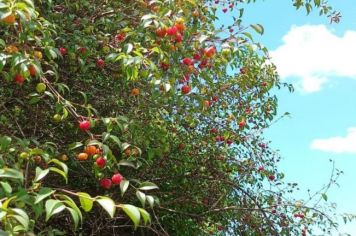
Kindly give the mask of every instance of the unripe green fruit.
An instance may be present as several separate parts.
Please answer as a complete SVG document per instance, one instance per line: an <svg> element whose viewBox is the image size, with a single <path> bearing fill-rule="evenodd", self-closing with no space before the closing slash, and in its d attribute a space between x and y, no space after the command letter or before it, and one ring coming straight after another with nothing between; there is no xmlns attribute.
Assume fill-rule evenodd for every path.
<svg viewBox="0 0 356 236"><path fill-rule="evenodd" d="M68 54L70 59L73 60L77 59L76 58L76 54L72 52L71 52Z"/></svg>
<svg viewBox="0 0 356 236"><path fill-rule="evenodd" d="M106 46L105 45L102 49L104 53L109 53L110 51L110 47Z"/></svg>
<svg viewBox="0 0 356 236"><path fill-rule="evenodd" d="M229 48L226 48L222 49L222 55L227 58L229 58L231 55L231 50Z"/></svg>
<svg viewBox="0 0 356 236"><path fill-rule="evenodd" d="M46 89L46 85L43 83L38 83L36 87L36 91L39 93L43 93Z"/></svg>
<svg viewBox="0 0 356 236"><path fill-rule="evenodd" d="M29 154L26 152L22 152L22 154L21 152L19 156L21 157L19 158L26 159L29 157Z"/></svg>
<svg viewBox="0 0 356 236"><path fill-rule="evenodd" d="M53 120L56 122L60 122L62 118L61 119L61 115L57 114L56 113L53 117Z"/></svg>

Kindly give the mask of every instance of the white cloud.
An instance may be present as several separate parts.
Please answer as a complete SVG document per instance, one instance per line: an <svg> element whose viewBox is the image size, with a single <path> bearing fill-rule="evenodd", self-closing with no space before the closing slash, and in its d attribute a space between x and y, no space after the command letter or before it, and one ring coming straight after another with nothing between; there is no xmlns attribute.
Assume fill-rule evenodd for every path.
<svg viewBox="0 0 356 236"><path fill-rule="evenodd" d="M356 127L352 127L347 130L347 136L343 137L338 136L325 139L316 139L312 141L311 145L311 149L318 150L326 152L337 153L339 154L344 153L352 153L352 154L356 153Z"/></svg>
<svg viewBox="0 0 356 236"><path fill-rule="evenodd" d="M291 78L296 79L296 87L302 91L307 93L316 92L320 90L322 86L329 82L332 77L343 77L356 78L356 62L355 58L356 52L356 31L347 31L340 37L336 35L324 25L304 25L297 27L292 27L290 31L283 37L283 44L275 50L271 52L272 61L276 64L280 75L282 79Z"/></svg>

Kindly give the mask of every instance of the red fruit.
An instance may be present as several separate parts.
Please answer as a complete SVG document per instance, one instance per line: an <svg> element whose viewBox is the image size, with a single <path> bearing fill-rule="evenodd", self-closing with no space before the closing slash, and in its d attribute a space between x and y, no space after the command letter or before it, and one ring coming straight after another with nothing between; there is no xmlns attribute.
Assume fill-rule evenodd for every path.
<svg viewBox="0 0 356 236"><path fill-rule="evenodd" d="M260 172L264 171L264 167L262 166L258 168L259 173Z"/></svg>
<svg viewBox="0 0 356 236"><path fill-rule="evenodd" d="M178 31L182 33L185 29L185 27L184 23L176 23L175 26L176 27Z"/></svg>
<svg viewBox="0 0 356 236"><path fill-rule="evenodd" d="M220 231L223 231L224 229L224 227L220 225L216 228Z"/></svg>
<svg viewBox="0 0 356 236"><path fill-rule="evenodd" d="M17 74L14 78L15 83L19 84L17 85L22 85L24 83L25 79L24 77L18 74L18 76Z"/></svg>
<svg viewBox="0 0 356 236"><path fill-rule="evenodd" d="M215 137L216 142L220 142L224 141L224 137L222 136L216 136L216 139Z"/></svg>
<svg viewBox="0 0 356 236"><path fill-rule="evenodd" d="M219 0L216 0L215 3L216 4L220 3L219 2Z"/></svg>
<svg viewBox="0 0 356 236"><path fill-rule="evenodd" d="M234 142L232 140L228 139L227 142L227 143L229 146Z"/></svg>
<svg viewBox="0 0 356 236"><path fill-rule="evenodd" d="M105 61L102 59L98 59L96 63L96 66L99 68L103 68L105 64Z"/></svg>
<svg viewBox="0 0 356 236"><path fill-rule="evenodd" d="M166 36L167 32L168 31L164 28L159 28L156 30L156 34L157 36L162 38Z"/></svg>
<svg viewBox="0 0 356 236"><path fill-rule="evenodd" d="M204 50L204 53L206 57L210 58L215 55L216 51L215 47L212 46Z"/></svg>
<svg viewBox="0 0 356 236"><path fill-rule="evenodd" d="M246 68L241 68L240 71L241 74L246 74L247 70Z"/></svg>
<svg viewBox="0 0 356 236"><path fill-rule="evenodd" d="M100 181L100 185L101 187L106 189L110 189L112 185L112 181L110 179L106 178L105 179L101 179Z"/></svg>
<svg viewBox="0 0 356 236"><path fill-rule="evenodd" d="M235 30L232 28L230 28L229 31L231 33Z"/></svg>
<svg viewBox="0 0 356 236"><path fill-rule="evenodd" d="M264 87L265 87L269 84L267 82L263 82L260 84Z"/></svg>
<svg viewBox="0 0 356 236"><path fill-rule="evenodd" d="M166 62L161 62L161 68L164 70L168 70L169 68L169 64L165 63Z"/></svg>
<svg viewBox="0 0 356 236"><path fill-rule="evenodd" d="M210 133L216 134L218 132L216 128L212 128L210 131Z"/></svg>
<svg viewBox="0 0 356 236"><path fill-rule="evenodd" d="M273 175L271 175L268 177L270 181L274 181L275 180L275 176Z"/></svg>
<svg viewBox="0 0 356 236"><path fill-rule="evenodd" d="M121 174L117 173L118 174L114 174L112 177L112 179L111 179L113 184L116 185L120 184L123 179L123 176Z"/></svg>
<svg viewBox="0 0 356 236"><path fill-rule="evenodd" d="M115 40L116 40L120 42L124 40L126 36L127 35L123 32L120 33L115 36Z"/></svg>
<svg viewBox="0 0 356 236"><path fill-rule="evenodd" d="M185 75L184 75L182 80L184 80L184 82L188 82L189 80L189 75L187 74Z"/></svg>
<svg viewBox="0 0 356 236"><path fill-rule="evenodd" d="M243 128L246 124L246 122L245 121L241 121L239 124L239 128Z"/></svg>
<svg viewBox="0 0 356 236"><path fill-rule="evenodd" d="M277 213L276 212L276 209L274 209L270 212L273 214Z"/></svg>
<svg viewBox="0 0 356 236"><path fill-rule="evenodd" d="M90 129L90 122L88 120L84 120L79 123L79 127L82 131L86 131Z"/></svg>
<svg viewBox="0 0 356 236"><path fill-rule="evenodd" d="M183 40L183 36L179 33L177 33L175 37L175 42L178 43L182 42Z"/></svg>
<svg viewBox="0 0 356 236"><path fill-rule="evenodd" d="M81 53L85 53L86 52L86 48L82 47L80 48L79 49L80 54Z"/></svg>
<svg viewBox="0 0 356 236"><path fill-rule="evenodd" d="M230 4L229 7L231 10L234 6L234 4Z"/></svg>
<svg viewBox="0 0 356 236"><path fill-rule="evenodd" d="M63 56L67 53L67 49L63 47L60 47L59 50L62 56Z"/></svg>
<svg viewBox="0 0 356 236"><path fill-rule="evenodd" d="M186 85L182 86L182 89L181 90L183 94L188 94L191 90L190 86Z"/></svg>
<svg viewBox="0 0 356 236"><path fill-rule="evenodd" d="M194 60L199 61L201 58L200 54L194 54L193 57Z"/></svg>
<svg viewBox="0 0 356 236"><path fill-rule="evenodd" d="M177 34L178 30L176 26L173 26L167 29L167 34L171 36L173 36Z"/></svg>
<svg viewBox="0 0 356 236"><path fill-rule="evenodd" d="M28 69L29 72L31 76L36 76L37 72L35 67L33 66L35 65L30 65Z"/></svg>
<svg viewBox="0 0 356 236"><path fill-rule="evenodd" d="M206 67L207 63L208 63L207 60L203 60L198 66L201 70L203 68Z"/></svg>
<svg viewBox="0 0 356 236"><path fill-rule="evenodd" d="M218 96L213 96L212 101L216 102L220 99L219 98Z"/></svg>
<svg viewBox="0 0 356 236"><path fill-rule="evenodd" d="M209 106L210 108L211 102L211 101L206 100L205 99L203 103L204 107L208 108Z"/></svg>
<svg viewBox="0 0 356 236"><path fill-rule="evenodd" d="M194 64L192 59L190 58L185 58L182 60L183 64L188 65L186 66L193 65Z"/></svg>
<svg viewBox="0 0 356 236"><path fill-rule="evenodd" d="M96 165L100 168L104 168L106 164L106 159L105 161L104 157L98 157L96 160Z"/></svg>
<svg viewBox="0 0 356 236"><path fill-rule="evenodd" d="M225 13L226 13L228 9L226 8L225 7L222 11Z"/></svg>

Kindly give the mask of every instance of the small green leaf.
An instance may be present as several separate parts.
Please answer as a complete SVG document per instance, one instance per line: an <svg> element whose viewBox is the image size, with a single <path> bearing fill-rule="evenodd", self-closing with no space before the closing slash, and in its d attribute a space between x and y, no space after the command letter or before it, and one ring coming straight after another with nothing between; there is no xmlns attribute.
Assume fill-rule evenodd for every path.
<svg viewBox="0 0 356 236"><path fill-rule="evenodd" d="M16 215L12 215L12 217L16 219L24 228L26 230L28 230L29 226L29 217L25 211L21 209L17 208L13 208L11 209L15 214L16 212Z"/></svg>
<svg viewBox="0 0 356 236"><path fill-rule="evenodd" d="M11 193L12 192L12 188L10 184L7 182L3 182L1 181L0 183L2 187L6 193Z"/></svg>
<svg viewBox="0 0 356 236"><path fill-rule="evenodd" d="M136 191L136 195L139 200L144 208L145 205L146 197L145 193L144 193L140 191Z"/></svg>
<svg viewBox="0 0 356 236"><path fill-rule="evenodd" d="M139 185L138 189L143 190L147 190L158 189L159 187L155 184L151 182L143 182Z"/></svg>
<svg viewBox="0 0 356 236"><path fill-rule="evenodd" d="M75 230L78 226L80 218L78 212L73 209L69 207L66 207L66 208L70 213L72 217L75 227Z"/></svg>
<svg viewBox="0 0 356 236"><path fill-rule="evenodd" d="M67 174L63 171L55 167L50 167L49 170L56 173L60 174L65 180L66 183L68 183L68 179Z"/></svg>
<svg viewBox="0 0 356 236"><path fill-rule="evenodd" d="M264 29L262 25L258 24L251 24L250 26L258 33L262 35L264 33Z"/></svg>
<svg viewBox="0 0 356 236"><path fill-rule="evenodd" d="M79 142L75 142L68 145L68 147L69 150L72 150L77 148L83 146L83 143Z"/></svg>
<svg viewBox="0 0 356 236"><path fill-rule="evenodd" d="M105 209L112 219L114 217L116 209L116 207L115 203L111 198L100 196L96 201Z"/></svg>
<svg viewBox="0 0 356 236"><path fill-rule="evenodd" d="M150 215L146 210L142 208L138 208L140 212L145 225L147 225L151 223L151 219Z"/></svg>
<svg viewBox="0 0 356 236"><path fill-rule="evenodd" d="M41 188L36 197L34 205L35 204L37 204L49 196L56 192L57 191L50 189L52 188Z"/></svg>
<svg viewBox="0 0 356 236"><path fill-rule="evenodd" d="M44 178L49 172L51 170L47 169L43 170L41 168L37 167L36 167L36 175L34 181L35 182L37 182Z"/></svg>
<svg viewBox="0 0 356 236"><path fill-rule="evenodd" d="M129 184L130 182L127 180L123 180L120 182L120 187L122 197L128 188L129 186Z"/></svg>
<svg viewBox="0 0 356 236"><path fill-rule="evenodd" d="M78 192L79 199L81 206L85 212L89 212L92 208L93 206L93 202L94 202L89 194L84 192Z"/></svg>
<svg viewBox="0 0 356 236"><path fill-rule="evenodd" d="M47 200L45 204L46 216L46 220L47 222L50 218L52 216L59 213L65 209L66 208L62 202L58 200L50 199L48 200Z"/></svg>
<svg viewBox="0 0 356 236"><path fill-rule="evenodd" d="M148 195L147 194L146 199L150 207L153 208L154 204L154 198L152 196Z"/></svg>
<svg viewBox="0 0 356 236"><path fill-rule="evenodd" d="M322 193L322 197L326 202L328 199L327 194L326 193Z"/></svg>
<svg viewBox="0 0 356 236"><path fill-rule="evenodd" d="M120 205L120 206L127 215L132 221L134 224L135 230L139 224L141 215L139 209L135 206L128 204L123 204L125 205Z"/></svg>

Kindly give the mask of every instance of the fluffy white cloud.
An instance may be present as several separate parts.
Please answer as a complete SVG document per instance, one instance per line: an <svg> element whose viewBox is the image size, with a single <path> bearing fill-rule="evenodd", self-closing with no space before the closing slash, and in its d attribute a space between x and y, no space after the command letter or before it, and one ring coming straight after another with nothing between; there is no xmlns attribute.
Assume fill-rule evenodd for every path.
<svg viewBox="0 0 356 236"><path fill-rule="evenodd" d="M275 50L271 52L272 61L276 64L282 79L291 78L296 79L296 87L304 92L315 92L320 90L324 84L328 82L331 77L345 77L356 78L356 62L355 58L356 52L356 31L347 31L340 37L336 35L330 30L323 25L305 25L297 27L292 27L290 31L283 37L283 44Z"/></svg>
<svg viewBox="0 0 356 236"><path fill-rule="evenodd" d="M356 153L356 127L352 127L347 130L347 136L343 137L338 136L325 139L317 139L312 141L311 145L311 149L324 151L326 152L337 153L341 154L342 153L352 153L352 154Z"/></svg>

